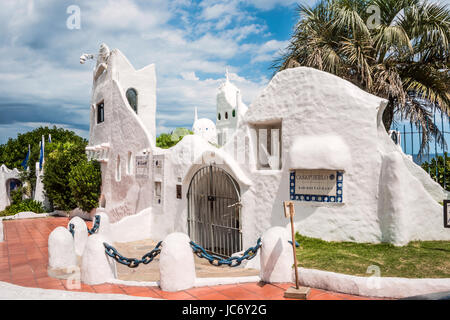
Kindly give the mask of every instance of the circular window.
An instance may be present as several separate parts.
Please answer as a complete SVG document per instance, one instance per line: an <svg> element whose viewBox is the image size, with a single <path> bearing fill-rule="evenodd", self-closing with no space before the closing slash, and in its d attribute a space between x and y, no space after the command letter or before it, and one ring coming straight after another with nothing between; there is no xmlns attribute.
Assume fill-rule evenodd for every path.
<svg viewBox="0 0 450 320"><path fill-rule="evenodd" d="M218 116L218 120L221 120L221 114L219 112Z"/></svg>
<svg viewBox="0 0 450 320"><path fill-rule="evenodd" d="M228 119L228 114L229 113L225 112L225 119Z"/></svg>
<svg viewBox="0 0 450 320"><path fill-rule="evenodd" d="M235 117L236 115L236 111L234 108L232 112L232 117Z"/></svg>

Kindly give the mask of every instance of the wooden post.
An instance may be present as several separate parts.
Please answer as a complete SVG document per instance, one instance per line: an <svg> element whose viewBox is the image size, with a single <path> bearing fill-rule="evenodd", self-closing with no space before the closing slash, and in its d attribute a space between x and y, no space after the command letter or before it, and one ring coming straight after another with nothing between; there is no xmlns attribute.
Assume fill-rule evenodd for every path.
<svg viewBox="0 0 450 320"><path fill-rule="evenodd" d="M295 212L294 203L291 201L284 201L284 208L285 216L290 218L291 229L292 243L294 263L295 273L295 289L293 286L285 291L284 297L288 298L305 299L309 296L310 289L306 287L299 287L298 266L296 252L296 243L295 238L294 223L293 219Z"/></svg>
<svg viewBox="0 0 450 320"><path fill-rule="evenodd" d="M296 244L294 228L294 223L293 218L295 214L295 210L293 202L289 202L290 220L291 225L292 243L293 253L294 259L295 277L295 281L296 289L299 289L298 269L298 266L296 253L296 249L295 242Z"/></svg>

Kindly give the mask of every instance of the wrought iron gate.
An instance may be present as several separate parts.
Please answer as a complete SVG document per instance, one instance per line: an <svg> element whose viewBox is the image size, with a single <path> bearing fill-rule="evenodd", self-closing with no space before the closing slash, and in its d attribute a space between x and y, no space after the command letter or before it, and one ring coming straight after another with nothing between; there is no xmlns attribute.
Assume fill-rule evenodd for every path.
<svg viewBox="0 0 450 320"><path fill-rule="evenodd" d="M195 242L210 252L221 256L228 257L234 253L242 250L242 239L240 217L240 191L238 183L224 170L213 165L202 168L196 172L191 180L187 196L188 202L188 230L190 238Z"/></svg>

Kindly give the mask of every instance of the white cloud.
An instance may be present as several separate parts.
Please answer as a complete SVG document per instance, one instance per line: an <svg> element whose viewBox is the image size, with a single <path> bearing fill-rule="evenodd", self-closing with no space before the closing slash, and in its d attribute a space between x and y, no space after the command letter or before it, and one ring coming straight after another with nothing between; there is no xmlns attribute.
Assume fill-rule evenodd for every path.
<svg viewBox="0 0 450 320"><path fill-rule="evenodd" d="M195 72L182 72L181 75L184 80L187 80L196 81L200 79L195 75Z"/></svg>
<svg viewBox="0 0 450 320"><path fill-rule="evenodd" d="M230 77L242 91L244 100L248 105L269 80L263 76L266 70L255 70L247 77L241 73L243 68L251 69L251 64L266 60L284 43L266 41L264 33L267 28L263 22L255 20L251 13L244 10L241 1L235 0L224 2L209 0L197 4L188 0L163 1L159 0L144 2L129 0L78 1L81 11L81 30L69 30L64 26L67 16L65 9L73 2L52 0L41 2L19 1L6 1L0 13L0 94L1 100L24 104L23 108L35 108L33 115L37 115L33 124L54 122L78 130L86 136L89 119L89 104L93 63L79 64L79 56L85 52L96 53L101 42L105 42L112 48L119 48L137 69L155 62L158 77L157 100L157 130L165 130L182 124L186 126L192 122L194 105L199 107L199 115L214 119L217 88L223 79L226 66L230 66ZM30 120L23 121L16 119L15 128L31 128ZM9 125L1 124L0 132L14 132ZM49 113L49 105L57 109L59 120ZM252 41L243 41L253 35L261 35L265 41L252 37Z"/></svg>
<svg viewBox="0 0 450 320"><path fill-rule="evenodd" d="M149 7L138 6L134 1L128 0L108 0L106 1L90 1L86 3L87 11L82 6L82 12L83 20L87 18L87 23L91 24L103 29L118 30L126 30L131 29L133 32L146 30L154 26L158 26L167 22L172 16L167 6L167 2L159 0L152 0Z"/></svg>
<svg viewBox="0 0 450 320"><path fill-rule="evenodd" d="M248 4L252 5L256 8L263 10L270 10L276 8L274 7L285 6L283 7L294 5L298 3L305 4L311 6L312 6L318 1L316 0L246 0Z"/></svg>
<svg viewBox="0 0 450 320"><path fill-rule="evenodd" d="M239 13L237 8L236 7L236 3L218 3L211 6L207 6L203 9L202 16L203 18L207 20L211 20L215 19L222 18L225 16L235 15Z"/></svg>

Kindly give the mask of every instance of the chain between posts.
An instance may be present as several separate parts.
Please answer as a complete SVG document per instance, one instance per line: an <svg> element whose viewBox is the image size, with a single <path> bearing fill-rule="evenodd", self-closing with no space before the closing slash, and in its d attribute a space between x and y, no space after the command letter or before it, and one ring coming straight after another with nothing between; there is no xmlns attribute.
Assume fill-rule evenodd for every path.
<svg viewBox="0 0 450 320"><path fill-rule="evenodd" d="M87 229L89 235L91 235L97 232L99 228L100 224L101 216L97 215L96 214L93 226L91 229ZM75 227L73 223L70 223L69 226L69 230L73 237L74 237L75 229Z"/></svg>
<svg viewBox="0 0 450 320"><path fill-rule="evenodd" d="M300 245L296 240L295 242L295 246L298 248ZM290 240L287 241L292 245L292 241Z"/></svg>
<svg viewBox="0 0 450 320"><path fill-rule="evenodd" d="M140 259L132 258L128 258L121 255L117 250L117 249L106 243L103 243L105 249L105 253L109 256L116 260L117 262L127 266L130 268L134 268L138 267L142 263L147 264L153 261L156 256L160 254L161 250L162 241L160 241L153 250L147 253Z"/></svg>
<svg viewBox="0 0 450 320"><path fill-rule="evenodd" d="M100 225L101 216L100 215L96 215L95 217L94 224L92 228L93 229L88 230L89 235L91 235L97 232Z"/></svg>
<svg viewBox="0 0 450 320"><path fill-rule="evenodd" d="M199 257L208 260L211 265L218 266L226 265L230 267L235 267L240 266L243 260L250 260L254 258L261 246L261 238L259 238L256 245L246 250L243 255L239 257L237 256L226 258L207 253L204 248L192 241L189 243L194 253ZM162 240L155 247L154 249L144 255L141 259L125 257L118 252L116 248L106 243L103 243L106 254L118 262L131 268L136 268L142 263L147 264L153 261L156 256L160 254L161 250ZM296 240L296 247L300 246L299 245Z"/></svg>
<svg viewBox="0 0 450 320"><path fill-rule="evenodd" d="M74 231L75 233L74 228L74 224L70 223L69 226L69 230L72 235L73 238L74 236Z"/></svg>
<svg viewBox="0 0 450 320"><path fill-rule="evenodd" d="M236 256L225 259L225 258L215 255L208 254L205 249L194 242L190 240L190 244L194 252L198 257L207 259L211 265L217 266L226 265L230 267L236 267L240 265L243 260L249 260L253 259L256 255L258 250L261 246L261 238L259 238L256 245L246 250L242 256L238 257Z"/></svg>

